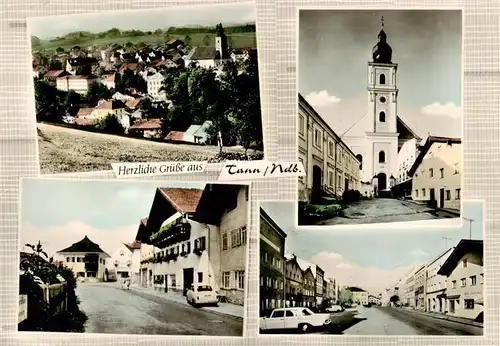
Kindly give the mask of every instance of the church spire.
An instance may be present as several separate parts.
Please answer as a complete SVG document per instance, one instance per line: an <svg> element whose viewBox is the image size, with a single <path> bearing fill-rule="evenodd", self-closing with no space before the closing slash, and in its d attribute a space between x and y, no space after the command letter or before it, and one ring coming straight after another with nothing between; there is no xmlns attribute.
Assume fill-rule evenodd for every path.
<svg viewBox="0 0 500 346"><path fill-rule="evenodd" d="M378 63L392 63L392 49L387 42L387 35L384 29L384 19L382 15L381 20L381 27L380 31L378 35L378 41L373 48L373 62Z"/></svg>

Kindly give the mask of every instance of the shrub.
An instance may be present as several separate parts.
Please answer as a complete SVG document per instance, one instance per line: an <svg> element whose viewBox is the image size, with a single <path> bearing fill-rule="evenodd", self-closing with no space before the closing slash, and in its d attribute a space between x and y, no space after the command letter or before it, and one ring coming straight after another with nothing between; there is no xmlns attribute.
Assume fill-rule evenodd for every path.
<svg viewBox="0 0 500 346"><path fill-rule="evenodd" d="M355 190L345 190L342 196L342 201L345 203L350 203L359 201L361 198L361 194L359 191Z"/></svg>
<svg viewBox="0 0 500 346"><path fill-rule="evenodd" d="M123 127L116 115L112 114L111 114L99 120L95 126L94 126L98 131L110 134L122 134L125 132Z"/></svg>

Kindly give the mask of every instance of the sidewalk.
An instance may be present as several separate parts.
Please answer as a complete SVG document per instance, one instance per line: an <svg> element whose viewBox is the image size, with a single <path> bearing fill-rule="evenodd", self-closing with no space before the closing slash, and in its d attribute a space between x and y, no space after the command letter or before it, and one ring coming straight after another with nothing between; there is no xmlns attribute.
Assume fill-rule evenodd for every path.
<svg viewBox="0 0 500 346"><path fill-rule="evenodd" d="M450 321L465 324L483 328L483 323L479 322L475 322L474 320L466 318L447 315L442 313L434 312L426 312L415 309L407 308L405 309L412 311L438 319Z"/></svg>
<svg viewBox="0 0 500 346"><path fill-rule="evenodd" d="M228 303L219 303L217 307L213 306L206 306L199 308L201 309L209 311L215 314L225 315L234 317L240 319L244 319L244 307L239 305ZM188 306L192 306L187 303L186 298L182 294L174 292L166 292L156 291L152 288L145 288L141 286L135 285L131 285L130 289L142 292L164 299Z"/></svg>

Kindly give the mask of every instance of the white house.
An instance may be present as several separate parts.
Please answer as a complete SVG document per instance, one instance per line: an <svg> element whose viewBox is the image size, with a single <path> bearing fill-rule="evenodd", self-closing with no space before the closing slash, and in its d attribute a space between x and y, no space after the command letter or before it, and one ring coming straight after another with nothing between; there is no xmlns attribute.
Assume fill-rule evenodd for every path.
<svg viewBox="0 0 500 346"><path fill-rule="evenodd" d="M56 255L63 265L71 269L74 273L78 280L91 281L106 281L106 261L110 256L99 247L99 245L93 242L86 236L83 239L62 250L57 251Z"/></svg>
<svg viewBox="0 0 500 346"><path fill-rule="evenodd" d="M140 255L140 242L134 242L131 244L127 244L123 243L112 253L110 258L107 262L106 268L108 269L109 276L117 279L118 280L125 278L130 278L133 283L138 283L139 279Z"/></svg>
<svg viewBox="0 0 500 346"><path fill-rule="evenodd" d="M438 312L442 313L446 312L446 300L447 278L446 276L437 274L439 271L454 249L455 248L450 248L441 254L430 263L427 266L427 280L426 284L427 286L426 292L427 306L427 311L432 312Z"/></svg>
<svg viewBox="0 0 500 346"><path fill-rule="evenodd" d="M183 141L200 144L204 144L207 142L208 138L207 129L212 125L212 121L206 121L201 125L191 125L184 133L183 137Z"/></svg>
<svg viewBox="0 0 500 346"><path fill-rule="evenodd" d="M112 73L114 74L106 75L102 76L101 81L101 83L109 89L114 89L116 86L115 79L116 73Z"/></svg>
<svg viewBox="0 0 500 346"><path fill-rule="evenodd" d="M161 73L154 73L156 74L147 77L147 86L148 94L152 96L152 97L156 97L159 96L159 92L165 78Z"/></svg>
<svg viewBox="0 0 500 346"><path fill-rule="evenodd" d="M413 165L407 174L412 177L412 200L428 202L440 208L460 210L461 194L461 169L462 155L461 138L429 136L428 137Z"/></svg>
<svg viewBox="0 0 500 346"><path fill-rule="evenodd" d="M468 240L462 239L454 249L437 273L447 277L447 287L446 294L448 315L472 319L479 318L484 309L484 283L483 260L483 240Z"/></svg>
<svg viewBox="0 0 500 346"><path fill-rule="evenodd" d="M94 76L70 75L60 77L56 79L56 89L63 91L68 91L72 90L78 93L83 94L87 93L91 84L96 83L100 81L98 77Z"/></svg>

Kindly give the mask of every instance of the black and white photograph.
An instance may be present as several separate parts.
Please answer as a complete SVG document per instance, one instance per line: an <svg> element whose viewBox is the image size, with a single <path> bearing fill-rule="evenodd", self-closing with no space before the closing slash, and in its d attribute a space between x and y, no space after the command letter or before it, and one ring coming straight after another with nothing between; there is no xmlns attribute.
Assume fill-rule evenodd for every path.
<svg viewBox="0 0 500 346"><path fill-rule="evenodd" d="M132 182L91 180L41 179L25 179L22 183L20 228L19 309L18 332L104 333L109 334L223 336L243 337L244 328L244 312L246 301L247 243L247 228L249 213L249 186L239 184L184 183Z"/></svg>
<svg viewBox="0 0 500 346"><path fill-rule="evenodd" d="M230 4L178 6L145 10L124 10L72 15L27 18L31 49L34 90L34 110L36 114L40 167L43 174L103 171L112 169L110 163L138 162L206 161L216 163L232 160L246 161L263 159L264 151L260 96L255 4L251 1Z"/></svg>
<svg viewBox="0 0 500 346"><path fill-rule="evenodd" d="M298 225L350 225L429 220L458 219L461 213L462 159L462 44L462 10L362 10L300 9L298 16L298 157L307 174L299 179Z"/></svg>
<svg viewBox="0 0 500 346"><path fill-rule="evenodd" d="M485 290L483 254L484 206L482 201L465 201L463 211L464 223L462 227L444 228L432 228L432 221L424 221L421 229L406 229L395 225L390 229L308 230L298 229L288 215L295 209L295 202L260 202L260 310L259 324L260 334L295 334L300 333L369 336L387 335L426 336L483 336Z"/></svg>

